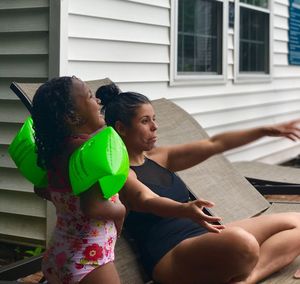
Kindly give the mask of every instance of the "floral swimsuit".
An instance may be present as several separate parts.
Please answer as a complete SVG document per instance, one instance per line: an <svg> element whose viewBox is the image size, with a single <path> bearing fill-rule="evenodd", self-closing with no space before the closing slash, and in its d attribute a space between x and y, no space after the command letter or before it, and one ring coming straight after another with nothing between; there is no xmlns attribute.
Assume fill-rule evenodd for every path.
<svg viewBox="0 0 300 284"><path fill-rule="evenodd" d="M47 251L44 257L42 269L46 279L51 279L51 274L54 274L63 284L78 283L86 275L94 269L109 262L114 261L114 250L117 234L115 226L113 221L101 220L93 220L88 218L81 213L79 203L79 199L71 193L52 192L51 196L57 211L57 221L55 229Z"/></svg>
<svg viewBox="0 0 300 284"><path fill-rule="evenodd" d="M56 208L57 222L48 247L43 260L42 267L43 272L48 282L52 283L50 279L55 279L64 284L74 283L78 283L90 272L96 268L110 262L114 261L114 248L117 236L117 232L114 222L110 220L91 219L84 215L80 208L80 199L72 193L70 186L66 185L63 189L51 187L51 182L48 188L52 201ZM115 202L116 195L109 200ZM51 178L49 174L49 182Z"/></svg>

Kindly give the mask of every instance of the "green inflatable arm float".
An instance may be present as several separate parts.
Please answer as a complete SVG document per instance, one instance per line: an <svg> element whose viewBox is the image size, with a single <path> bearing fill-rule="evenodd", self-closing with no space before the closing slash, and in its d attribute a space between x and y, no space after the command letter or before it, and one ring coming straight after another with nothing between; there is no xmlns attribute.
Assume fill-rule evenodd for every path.
<svg viewBox="0 0 300 284"><path fill-rule="evenodd" d="M96 134L87 141L71 155L69 162L69 175L72 188L75 195L78 195L87 190L98 181L103 194L103 197L107 199L119 192L125 183L129 172L129 162L127 150L122 140L112 127L107 127Z"/></svg>
<svg viewBox="0 0 300 284"><path fill-rule="evenodd" d="M39 187L46 187L48 183L47 175L47 171L40 168L37 164L37 157L35 141L33 136L34 132L32 125L32 121L31 117L28 117L14 139L13 140L8 149L9 154L24 177L36 186Z"/></svg>

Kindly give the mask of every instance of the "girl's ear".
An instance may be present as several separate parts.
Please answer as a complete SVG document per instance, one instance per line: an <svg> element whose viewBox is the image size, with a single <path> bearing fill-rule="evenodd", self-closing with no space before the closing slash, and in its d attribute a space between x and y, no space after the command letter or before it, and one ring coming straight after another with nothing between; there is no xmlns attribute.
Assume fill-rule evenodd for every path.
<svg viewBox="0 0 300 284"><path fill-rule="evenodd" d="M115 125L115 129L121 137L125 137L126 135L126 128L124 124L120 121L116 121Z"/></svg>

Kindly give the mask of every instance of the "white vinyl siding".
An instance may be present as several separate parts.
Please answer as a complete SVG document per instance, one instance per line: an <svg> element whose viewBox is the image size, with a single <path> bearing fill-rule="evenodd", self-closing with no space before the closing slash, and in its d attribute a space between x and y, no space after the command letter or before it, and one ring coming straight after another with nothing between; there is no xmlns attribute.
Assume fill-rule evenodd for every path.
<svg viewBox="0 0 300 284"><path fill-rule="evenodd" d="M107 77L116 82L124 90L131 90L143 93L152 99L163 97L170 99L188 111L211 135L227 130L236 129L274 123L296 118L300 115L300 100L299 96L300 86L300 67L287 65L288 23L288 0L273 0L273 25L271 29L273 36L273 75L271 81L263 83L256 82L241 84L234 83L234 63L235 53L234 40L235 36L233 28L228 28L227 35L227 53L224 67L227 71L227 80L222 84L218 85L212 84L200 85L195 82L181 86L170 86L170 66L171 62L170 51L172 43L170 36L172 29L170 22L172 6L176 1L122 0L91 0L69 1L67 12L62 17L62 34L68 35L60 49L67 51L61 61L62 71L61 75L76 75L85 80L97 79ZM295 154L295 149L300 146L285 139L275 139L267 138L242 148L227 153L228 158L232 160L252 160L259 159L274 163L280 162L290 157L286 153ZM281 151L285 152L282 156Z"/></svg>
<svg viewBox="0 0 300 284"><path fill-rule="evenodd" d="M0 239L12 242L16 242L45 245L47 230L47 225L46 217L47 207L46 202L36 196L33 192L33 186L20 175L9 155L7 150L9 145L25 119L29 114L24 106L9 88L12 81L23 82L44 82L48 77L49 29L49 4L48 0L2 0L0 4L0 113L0 225Z"/></svg>

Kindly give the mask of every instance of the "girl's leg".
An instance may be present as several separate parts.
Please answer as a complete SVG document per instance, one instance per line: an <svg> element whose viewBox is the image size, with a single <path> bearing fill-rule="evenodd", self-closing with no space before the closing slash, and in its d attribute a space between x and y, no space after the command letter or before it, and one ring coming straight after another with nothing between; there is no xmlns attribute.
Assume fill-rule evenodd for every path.
<svg viewBox="0 0 300 284"><path fill-rule="evenodd" d="M100 266L96 268L85 276L79 283L80 284L120 284L120 280L117 271L113 262L110 262L102 266Z"/></svg>
<svg viewBox="0 0 300 284"><path fill-rule="evenodd" d="M207 233L203 235L184 240L164 256L154 268L153 277L156 281L162 284L201 284L215 284L228 283L233 279L237 281L246 279L257 263L259 250L259 246L255 238L244 230L237 227L224 229L221 233Z"/></svg>
<svg viewBox="0 0 300 284"><path fill-rule="evenodd" d="M228 224L227 227L239 227L244 229L256 238L260 246L259 261L250 275L244 283L256 283L289 264L300 254L300 242L299 238L300 234L300 213L282 213L278 214L260 216L249 219L239 221Z"/></svg>

